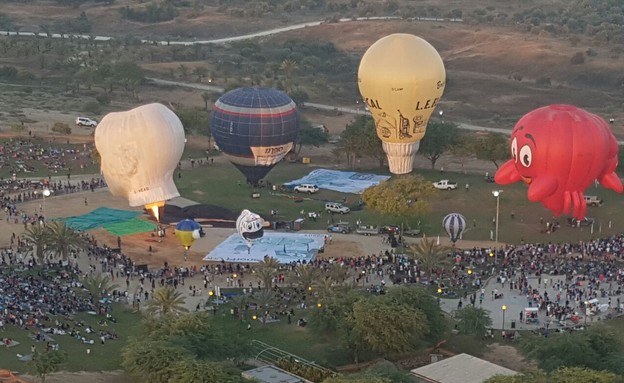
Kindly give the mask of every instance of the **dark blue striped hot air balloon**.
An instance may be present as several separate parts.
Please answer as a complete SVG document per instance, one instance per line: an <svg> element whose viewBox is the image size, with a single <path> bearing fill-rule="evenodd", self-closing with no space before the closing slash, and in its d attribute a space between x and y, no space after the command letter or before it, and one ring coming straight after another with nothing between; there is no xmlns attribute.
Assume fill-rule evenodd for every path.
<svg viewBox="0 0 624 383"><path fill-rule="evenodd" d="M248 182L255 185L293 148L300 126L300 118L294 102L288 95L276 89L259 87L243 87L228 92L220 97L213 107L211 119L211 131L219 148L228 158L245 176Z"/></svg>
<svg viewBox="0 0 624 383"><path fill-rule="evenodd" d="M461 238L462 233L465 231L466 225L466 221L463 215L456 213L451 213L444 217L443 222L443 226L449 236L452 243L455 244L456 241Z"/></svg>

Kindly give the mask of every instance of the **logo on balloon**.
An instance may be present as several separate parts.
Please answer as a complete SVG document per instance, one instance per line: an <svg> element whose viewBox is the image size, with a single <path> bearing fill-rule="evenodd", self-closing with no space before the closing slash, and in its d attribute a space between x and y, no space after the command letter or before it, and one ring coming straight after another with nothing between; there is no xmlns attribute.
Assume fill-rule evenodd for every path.
<svg viewBox="0 0 624 383"><path fill-rule="evenodd" d="M362 58L358 72L358 84L360 92L374 119L378 136L382 141L383 148L387 155L390 171L395 174L403 174L411 172L414 158L426 130L426 125L444 90L446 76L443 62L435 48L421 38L407 34L392 34L379 40L369 47Z"/></svg>

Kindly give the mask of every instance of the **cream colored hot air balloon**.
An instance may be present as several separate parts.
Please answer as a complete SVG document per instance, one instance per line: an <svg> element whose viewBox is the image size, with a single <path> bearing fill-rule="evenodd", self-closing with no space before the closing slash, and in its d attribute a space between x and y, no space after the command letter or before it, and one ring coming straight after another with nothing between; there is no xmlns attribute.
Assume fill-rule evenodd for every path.
<svg viewBox="0 0 624 383"><path fill-rule="evenodd" d="M421 38L408 34L392 34L377 41L366 51L360 63L358 75L359 90L374 119L378 136L382 140L384 150L387 155L390 171L394 174L403 174L411 172L413 160L419 146L420 141L424 136L429 119L444 91L446 74L443 61L434 47Z"/></svg>
<svg viewBox="0 0 624 383"><path fill-rule="evenodd" d="M161 104L153 103L123 112L108 113L98 125L95 131L95 144L101 158L101 170L112 194L116 196L127 198L131 207L144 205L146 209L151 209L158 220L158 207L164 206L166 200L180 196L173 180L173 174L181 158L185 143L185 136L182 123L173 112Z"/></svg>

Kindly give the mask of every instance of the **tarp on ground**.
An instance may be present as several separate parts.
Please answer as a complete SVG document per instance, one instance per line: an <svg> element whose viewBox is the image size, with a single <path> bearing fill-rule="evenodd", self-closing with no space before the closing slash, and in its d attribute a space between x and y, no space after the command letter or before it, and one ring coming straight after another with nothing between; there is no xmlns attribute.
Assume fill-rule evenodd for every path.
<svg viewBox="0 0 624 383"><path fill-rule="evenodd" d="M280 263L287 264L294 262L309 262L314 260L320 249L324 248L324 234L318 234L265 232L264 236L254 241L252 246L249 250L246 243L239 234L233 234L222 242L207 255L202 260L207 261L244 262L260 262L266 257L272 257L277 259Z"/></svg>
<svg viewBox="0 0 624 383"><path fill-rule="evenodd" d="M76 230L86 231L116 223L124 222L134 218L142 214L142 212L115 209L100 207L86 214L79 216L67 217L60 220L65 222L66 225Z"/></svg>
<svg viewBox="0 0 624 383"><path fill-rule="evenodd" d="M284 184L285 185L291 187L301 184L314 184L321 188L346 193L360 194L366 189L390 178L390 176L386 176L367 173L350 172L325 169L315 169L307 175L301 178Z"/></svg>
<svg viewBox="0 0 624 383"><path fill-rule="evenodd" d="M103 228L112 234L116 236L122 236L134 234L139 233L150 232L154 231L158 227L155 223L141 219L137 218L133 218L125 221L104 225L103 224Z"/></svg>

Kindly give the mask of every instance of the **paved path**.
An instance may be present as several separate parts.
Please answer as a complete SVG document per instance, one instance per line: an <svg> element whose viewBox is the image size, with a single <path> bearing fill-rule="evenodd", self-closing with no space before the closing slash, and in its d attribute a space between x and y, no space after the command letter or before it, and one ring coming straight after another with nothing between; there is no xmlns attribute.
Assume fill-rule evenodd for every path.
<svg viewBox="0 0 624 383"><path fill-rule="evenodd" d="M489 311L492 322L492 328L497 329L510 329L512 320L516 322L516 329L523 330L530 330L545 327L547 317L545 312L539 312L539 322L536 324L529 324L521 323L520 318L520 314L525 308L529 307L526 296L520 294L517 289L510 291L508 282L504 288L501 283L497 282L496 278L492 278L485 284L485 298L481 306L479 303L479 293L477 293L477 307L481 307ZM537 289L543 294L545 290L550 298L555 299L557 292L554 287L557 281L565 279L563 276L548 276L542 275L542 285ZM441 299L441 306L444 311L450 313L457 309L459 299ZM589 316L585 319L585 311L578 306L575 310L581 318L581 323L592 323L598 317L594 316ZM495 289L504 294L504 298L492 300L492 292ZM532 286L537 286L538 282L538 277L528 277L528 283ZM618 296L612 296L612 308L615 308ZM600 304L604 304L608 303L608 298L598 298ZM469 298L467 299L462 299L464 307L470 304ZM503 327L503 305L507 307L504 317L505 322ZM560 327L553 322L550 326L550 328ZM545 280L548 280L546 289L544 287ZM565 304L565 298L562 292L562 300ZM624 294L618 297L624 301ZM604 317L606 313L599 315L600 318ZM570 304L575 305L574 300ZM567 325L571 325L570 320Z"/></svg>

